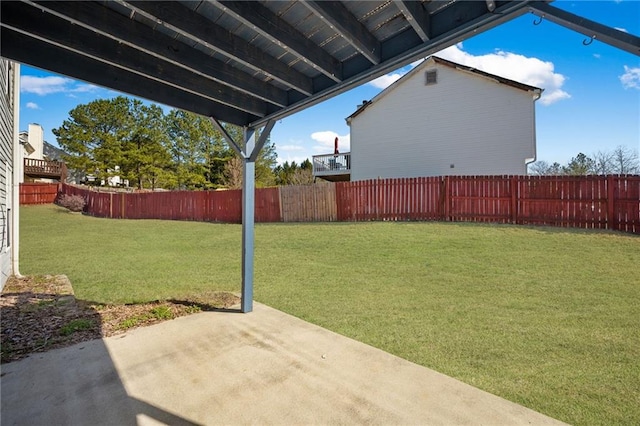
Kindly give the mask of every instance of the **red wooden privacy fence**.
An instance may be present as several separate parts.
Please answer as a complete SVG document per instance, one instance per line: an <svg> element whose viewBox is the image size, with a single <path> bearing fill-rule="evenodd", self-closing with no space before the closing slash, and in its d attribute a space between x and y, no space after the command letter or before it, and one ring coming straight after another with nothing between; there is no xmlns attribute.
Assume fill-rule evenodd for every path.
<svg viewBox="0 0 640 426"><path fill-rule="evenodd" d="M183 191L161 192L128 193L122 192L98 192L64 184L62 191L67 194L83 196L87 203L85 211L91 215L100 217L132 219L156 219L237 223L241 222L242 207L240 190L216 191ZM265 188L256 191L255 208L255 222L280 222L279 188Z"/></svg>
<svg viewBox="0 0 640 426"><path fill-rule="evenodd" d="M59 184L55 183L20 183L20 204L49 204L54 202L59 191Z"/></svg>
<svg viewBox="0 0 640 426"><path fill-rule="evenodd" d="M506 223L621 230L627 232L640 233L640 176L611 175L607 176L456 176L404 179L384 179L356 182L336 183L336 198L339 220L428 220Z"/></svg>
<svg viewBox="0 0 640 426"><path fill-rule="evenodd" d="M453 176L403 179L386 179L305 186L256 189L256 222L307 221L431 220L506 223L617 230L640 234L640 175L611 175L607 176ZM129 193L112 193L98 192L63 184L62 193L82 195L87 201L86 213L96 216L114 218L143 219L148 218L239 223L241 219L241 190L224 191Z"/></svg>

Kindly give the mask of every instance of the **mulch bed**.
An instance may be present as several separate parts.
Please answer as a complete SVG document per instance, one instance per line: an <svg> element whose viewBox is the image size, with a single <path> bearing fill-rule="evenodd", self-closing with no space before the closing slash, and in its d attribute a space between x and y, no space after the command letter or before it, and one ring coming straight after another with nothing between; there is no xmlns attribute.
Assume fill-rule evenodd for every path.
<svg viewBox="0 0 640 426"><path fill-rule="evenodd" d="M1 362L5 363L21 359L31 354L68 346L84 341L121 334L133 328L149 325L198 312L231 308L238 304L240 300L236 295L224 292L212 292L182 301L172 300L138 304L116 305L95 305L75 298L71 284L65 275L48 275L44 276L11 277L7 282L0 297L0 340Z"/></svg>

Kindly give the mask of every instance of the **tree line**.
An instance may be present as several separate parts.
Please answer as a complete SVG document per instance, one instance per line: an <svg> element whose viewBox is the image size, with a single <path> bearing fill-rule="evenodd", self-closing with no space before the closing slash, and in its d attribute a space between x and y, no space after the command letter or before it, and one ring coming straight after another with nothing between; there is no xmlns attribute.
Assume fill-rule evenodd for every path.
<svg viewBox="0 0 640 426"><path fill-rule="evenodd" d="M160 106L122 96L111 99L100 99L75 107L60 127L52 130L60 147L65 151L63 158L69 169L75 170L75 175L92 176L98 181L117 176L138 188L191 190L242 187L242 161L209 119L183 110L172 109L167 114ZM256 162L256 186L261 187L278 185L311 183L311 163L307 160L299 166L295 163L278 165L275 145L268 139ZM238 143L243 141L243 128L223 123L224 130Z"/></svg>
<svg viewBox="0 0 640 426"><path fill-rule="evenodd" d="M624 146L619 146L610 151L598 151L590 156L580 153L574 157L566 164L562 165L557 162L551 164L545 161L537 161L529 165L529 174L534 175L596 175L619 174L640 174L640 160L637 151Z"/></svg>

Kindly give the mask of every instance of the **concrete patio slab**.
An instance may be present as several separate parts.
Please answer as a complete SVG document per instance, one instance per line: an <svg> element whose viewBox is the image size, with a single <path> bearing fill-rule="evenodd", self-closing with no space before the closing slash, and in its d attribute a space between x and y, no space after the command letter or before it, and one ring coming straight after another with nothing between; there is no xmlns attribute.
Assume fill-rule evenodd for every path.
<svg viewBox="0 0 640 426"><path fill-rule="evenodd" d="M549 425L563 423L372 347L339 335L256 302L253 313L206 312L131 331L124 335L88 342L42 354L2 366L1 391L2 425L111 425L282 424L431 424Z"/></svg>

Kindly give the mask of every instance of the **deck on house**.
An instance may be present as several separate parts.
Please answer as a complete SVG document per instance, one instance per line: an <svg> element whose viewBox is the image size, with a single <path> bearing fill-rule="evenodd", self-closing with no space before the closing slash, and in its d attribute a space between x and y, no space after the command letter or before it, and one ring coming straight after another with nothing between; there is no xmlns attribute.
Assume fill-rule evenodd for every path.
<svg viewBox="0 0 640 426"><path fill-rule="evenodd" d="M350 181L351 171L351 158L350 151L346 153L316 155L312 157L313 169L313 178L322 178L322 179L333 182L340 181Z"/></svg>
<svg viewBox="0 0 640 426"><path fill-rule="evenodd" d="M62 181L64 180L67 174L67 169L64 162L24 158L24 175L31 178L45 178L54 179Z"/></svg>

